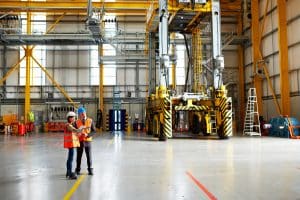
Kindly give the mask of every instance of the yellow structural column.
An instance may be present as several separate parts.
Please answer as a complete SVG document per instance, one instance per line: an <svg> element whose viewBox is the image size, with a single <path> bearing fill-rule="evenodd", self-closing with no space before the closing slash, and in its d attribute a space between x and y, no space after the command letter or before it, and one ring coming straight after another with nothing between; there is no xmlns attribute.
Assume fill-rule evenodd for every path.
<svg viewBox="0 0 300 200"><path fill-rule="evenodd" d="M29 113L30 109L30 92L31 68L31 60L32 50L30 46L31 45L27 45L25 50L26 60L26 74L25 91L25 103L24 112L25 124L28 120L27 115ZM29 11L27 14L27 34L31 34L31 14Z"/></svg>
<svg viewBox="0 0 300 200"><path fill-rule="evenodd" d="M280 75L280 80L281 102L281 107L282 115L290 115L290 94L289 77L289 73L288 54L287 33L287 28L286 7L286 0L277 0L278 16L278 27L279 53Z"/></svg>
<svg viewBox="0 0 300 200"><path fill-rule="evenodd" d="M105 116L104 111L104 89L103 85L104 73L104 67L103 62L104 61L100 60L99 67L99 109L101 110L102 114L102 128L100 128L101 131L104 130L105 123L104 116ZM103 45L101 42L98 47L98 51L100 55L101 60L103 56Z"/></svg>
<svg viewBox="0 0 300 200"><path fill-rule="evenodd" d="M252 46L253 66L253 78L254 86L256 89L257 97L258 109L259 113L262 113L263 109L262 100L262 79L257 75L257 71L259 70L263 70L260 65L261 56L260 55L260 41L259 34L260 36L259 21L259 1L257 0L252 0L251 3L251 17L252 15L251 24L251 32Z"/></svg>
<svg viewBox="0 0 300 200"><path fill-rule="evenodd" d="M240 124L240 127L237 128L242 128L244 120L245 112L245 79L244 60L244 49L242 45L239 45L238 50L238 54L239 72L239 110L240 122L242 122L238 124ZM243 19L241 14L237 16L238 26L237 31L238 35L242 35L243 29Z"/></svg>

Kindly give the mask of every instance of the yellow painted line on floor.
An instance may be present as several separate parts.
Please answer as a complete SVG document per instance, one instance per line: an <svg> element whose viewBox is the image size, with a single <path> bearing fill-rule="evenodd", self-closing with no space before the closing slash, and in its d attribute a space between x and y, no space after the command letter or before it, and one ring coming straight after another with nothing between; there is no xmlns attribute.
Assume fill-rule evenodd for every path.
<svg viewBox="0 0 300 200"><path fill-rule="evenodd" d="M80 176L74 184L73 186L69 191L64 197L63 200L69 200L73 194L77 189L86 176L86 174L84 174Z"/></svg>

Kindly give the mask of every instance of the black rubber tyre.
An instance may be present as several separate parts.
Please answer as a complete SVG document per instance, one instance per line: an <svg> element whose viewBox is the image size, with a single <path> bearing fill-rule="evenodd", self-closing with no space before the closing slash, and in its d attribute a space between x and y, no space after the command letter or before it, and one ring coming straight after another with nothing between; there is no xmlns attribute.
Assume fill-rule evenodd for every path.
<svg viewBox="0 0 300 200"><path fill-rule="evenodd" d="M147 127L148 125L147 131L147 135L153 135L153 129L152 131L153 124L152 126L152 121L148 119L147 122Z"/></svg>
<svg viewBox="0 0 300 200"><path fill-rule="evenodd" d="M230 138L226 135L224 135L223 125L221 125L218 130L218 133L219 139L227 139Z"/></svg>
<svg viewBox="0 0 300 200"><path fill-rule="evenodd" d="M201 125L199 121L199 116L195 114L193 115L192 124L192 133L195 134L199 134L201 129Z"/></svg>
<svg viewBox="0 0 300 200"><path fill-rule="evenodd" d="M207 133L207 127L206 120L203 118L200 123L200 127L201 131L202 132L204 136L208 136L211 134Z"/></svg>
<svg viewBox="0 0 300 200"><path fill-rule="evenodd" d="M152 133L154 137L158 137L160 134L160 129L161 129L159 120L157 115L154 115L152 123Z"/></svg>

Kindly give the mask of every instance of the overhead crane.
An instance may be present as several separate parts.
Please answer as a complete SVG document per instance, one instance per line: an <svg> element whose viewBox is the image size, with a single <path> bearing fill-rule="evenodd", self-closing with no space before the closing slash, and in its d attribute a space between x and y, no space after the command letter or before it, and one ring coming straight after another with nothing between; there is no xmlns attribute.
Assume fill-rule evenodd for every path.
<svg viewBox="0 0 300 200"><path fill-rule="evenodd" d="M232 135L232 110L231 106L232 102L230 97L227 97L227 91L222 79L222 73L224 69L224 58L222 55L220 12L220 0L213 0L201 1L200 5L195 4L190 10L191 2L187 5L186 1L179 1L175 5L174 1L160 0L158 16L148 14L153 19L158 19L159 27L159 81L158 86L154 88L155 84L150 85L150 93L147 106L146 117L148 133L159 137L159 140L165 140L173 136L172 131L177 113L182 111L188 114L189 122L191 124L190 129L194 134L215 135L222 139L227 138ZM194 67L193 78L194 85L193 91L189 92L188 91L181 95L172 95L168 81L168 67L170 59L168 51L169 46L168 41L168 36L171 31L187 34L192 34L193 39L192 48L193 57L191 61ZM207 20L208 17L211 30L211 59L209 59L211 66L211 73L212 79L210 84L205 84L200 78L205 76L202 69L201 50L202 49L201 42L200 32L203 27L200 20ZM181 7L170 18L168 9L170 2L173 6L177 5ZM202 12L193 10L199 8L206 8ZM153 28L153 20L147 28L149 29ZM185 10L183 6L187 6L190 8ZM185 21L186 17L190 18ZM189 49L187 44L186 50Z"/></svg>
<svg viewBox="0 0 300 200"><path fill-rule="evenodd" d="M160 64L161 68L160 86L154 96L155 101L162 102L164 106L158 107L156 109L158 113L165 112L165 114L152 116L156 119L160 119L155 132L163 132L157 129L162 128L165 137L162 136L161 139L172 136L172 131L170 131L170 124L172 124L172 115L170 115L172 108L176 111L175 103L171 104L171 100L176 102L175 97L170 98L170 94L168 91L167 74L167 67L169 62L168 47L168 27L172 21L179 21L176 18L176 14L187 13L191 14L191 18L188 23L183 25L185 32L192 32L201 17L202 14L212 13L213 3L217 2L220 7L219 1L211 0L206 1L202 0L180 1L181 0L155 1L120 1L112 2L104 0L100 2L92 2L94 8L105 8L105 12L125 15L145 15L147 11L147 30L152 31L156 26L155 22L158 22L158 15L153 14L160 4L159 18L162 19L160 40L164 42L160 49ZM86 15L86 0L75 0L70 3L69 2L52 0L44 1L26 1L9 0L0 2L1 14L18 14L21 12L42 12L60 14L64 15L73 14ZM240 4L241 0L221 0L222 15L236 15L240 10ZM81 40L87 41L91 40L90 36L83 35ZM6 35L8 41L14 41L13 35ZM43 37L49 37L51 39L58 37L57 35L46 35ZM176 24L171 27L173 32L179 32L179 30L175 30ZM220 70L215 66L215 71L216 77ZM215 87L215 93L217 94L218 89L223 88L222 84L219 88ZM218 61L223 62L220 56L213 61ZM35 38L28 40L32 45ZM35 37L32 35L25 35L21 37ZM160 126L161 122L168 125ZM169 12L172 13L169 18ZM41 43L37 40L37 44ZM162 111L158 111L160 107ZM155 124L158 120L154 120ZM222 93L227 93L223 91Z"/></svg>

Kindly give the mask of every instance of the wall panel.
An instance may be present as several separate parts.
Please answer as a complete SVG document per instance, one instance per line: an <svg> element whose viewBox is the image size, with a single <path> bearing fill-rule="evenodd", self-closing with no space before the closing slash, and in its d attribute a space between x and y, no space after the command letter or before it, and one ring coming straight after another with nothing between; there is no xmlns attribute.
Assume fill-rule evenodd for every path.
<svg viewBox="0 0 300 200"><path fill-rule="evenodd" d="M299 113L300 107L300 96L294 96L296 97L291 97L291 115L292 117L296 117L299 121L300 117L300 111Z"/></svg>
<svg viewBox="0 0 300 200"><path fill-rule="evenodd" d="M300 1L298 0L289 0L289 2L288 0L286 4L287 6L287 18L288 20L294 17L299 15Z"/></svg>
<svg viewBox="0 0 300 200"><path fill-rule="evenodd" d="M299 57L300 53L299 55L300 49L300 44L298 45L297 45L293 47L289 48L289 67L290 71L292 69L299 69L300 67L300 61ZM299 41L300 43L300 38Z"/></svg>
<svg viewBox="0 0 300 200"><path fill-rule="evenodd" d="M298 83L299 79L298 74L300 74L296 71L294 71L290 73L290 81L289 79L290 85L290 90L291 92L295 92L299 91L299 86L298 88L299 84L299 81Z"/></svg>

